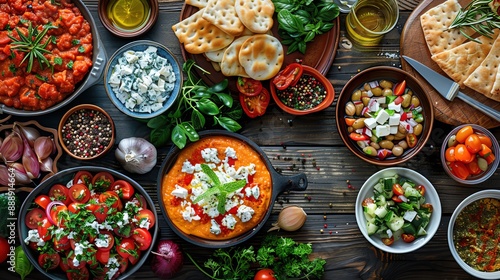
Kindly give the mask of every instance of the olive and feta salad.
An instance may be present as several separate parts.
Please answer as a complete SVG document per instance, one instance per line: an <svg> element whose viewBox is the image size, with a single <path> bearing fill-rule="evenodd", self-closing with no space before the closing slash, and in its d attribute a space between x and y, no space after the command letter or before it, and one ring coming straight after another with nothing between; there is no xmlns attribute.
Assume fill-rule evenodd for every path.
<svg viewBox="0 0 500 280"><path fill-rule="evenodd" d="M424 127L424 119L419 99L407 85L405 80L397 83L387 80L374 81L366 82L363 86L352 93L351 99L345 106L345 119L350 139L356 142L366 155L376 157L381 160L402 156L407 149L415 147L418 141L418 137L422 134Z"/></svg>
<svg viewBox="0 0 500 280"><path fill-rule="evenodd" d="M145 51L136 51L130 50L126 51L118 58L108 82L119 101L128 109L133 112L148 113L155 112L162 108L164 103L170 96L174 88L176 80L176 76L172 66L168 60L160 55L156 47L150 46Z"/></svg>
<svg viewBox="0 0 500 280"><path fill-rule="evenodd" d="M391 177L381 178L373 188L373 196L365 199L362 203L363 210L366 221L366 227L369 235L376 235L381 238L382 242L390 247L396 240L401 239L405 242L410 243L420 236L427 235L426 229L429 223L433 209L432 204L426 202L425 196L426 188L406 178L396 175Z"/></svg>

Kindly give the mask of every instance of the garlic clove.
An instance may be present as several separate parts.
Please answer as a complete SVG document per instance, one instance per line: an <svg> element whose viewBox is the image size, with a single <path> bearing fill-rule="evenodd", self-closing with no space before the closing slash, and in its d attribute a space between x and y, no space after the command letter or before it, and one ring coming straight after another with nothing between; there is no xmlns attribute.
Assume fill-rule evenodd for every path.
<svg viewBox="0 0 500 280"><path fill-rule="evenodd" d="M14 162L16 163L13 163L9 164L9 168L12 168L12 171L14 175L16 185L26 185L31 183L31 180L27 174L25 169L23 165L20 163Z"/></svg>
<svg viewBox="0 0 500 280"><path fill-rule="evenodd" d="M10 182L9 183L9 178L10 178L8 169L5 165L1 164L0 165L0 186L8 186Z"/></svg>
<svg viewBox="0 0 500 280"><path fill-rule="evenodd" d="M20 159L23 153L23 144L22 140L19 136L19 135L15 133L10 133L4 140L0 148L0 158L2 158L4 162L12 162L16 161Z"/></svg>
<svg viewBox="0 0 500 280"><path fill-rule="evenodd" d="M33 149L36 155L39 162L42 163L43 160L47 158L52 154L54 145L54 142L51 137L43 136L41 136L34 141L34 144Z"/></svg>
<svg viewBox="0 0 500 280"><path fill-rule="evenodd" d="M53 169L52 171L53 165L53 159L51 157L47 157L41 161L40 164L40 170L44 172L49 172L53 173Z"/></svg>
<svg viewBox="0 0 500 280"><path fill-rule="evenodd" d="M35 179L36 177L37 179L40 174L40 165L39 163L36 155L32 148L29 144L27 139L22 130L21 131L20 135L23 141L24 150L23 151L22 159L22 163L26 171L26 173L30 179Z"/></svg>
<svg viewBox="0 0 500 280"><path fill-rule="evenodd" d="M272 224L273 227L268 230L268 232L270 231L282 229L286 231L295 231L299 229L303 226L307 219L307 215L303 209L303 208L294 205L290 205L283 208L280 212L278 217L278 221Z"/></svg>
<svg viewBox="0 0 500 280"><path fill-rule="evenodd" d="M28 126L25 127L17 123L15 123L13 129L15 131L19 133L22 133L27 140L31 148L32 146L33 148L35 140L40 137L40 133L36 128Z"/></svg>

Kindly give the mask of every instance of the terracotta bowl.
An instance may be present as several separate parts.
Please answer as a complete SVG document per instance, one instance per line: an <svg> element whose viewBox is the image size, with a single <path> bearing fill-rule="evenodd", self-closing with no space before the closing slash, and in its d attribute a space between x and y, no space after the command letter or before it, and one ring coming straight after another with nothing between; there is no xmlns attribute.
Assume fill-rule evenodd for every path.
<svg viewBox="0 0 500 280"><path fill-rule="evenodd" d="M496 171L500 161L500 149L499 144L494 135L487 129L481 126L473 124L463 124L453 129L447 136L443 142L441 149L441 162L444 169L449 176L456 181L463 184L469 185L482 183L491 177ZM456 176L462 171L467 170L467 163L462 163L458 161L454 163L447 161L445 153L449 147L450 138L455 137L458 131L467 126L471 126L475 135L481 134L487 136L491 141L491 150L495 158L490 164L488 164L486 170L477 174L469 174L466 179ZM479 153L475 153L476 163L478 159L482 157Z"/></svg>
<svg viewBox="0 0 500 280"><path fill-rule="evenodd" d="M333 101L335 96L335 92L333 86L329 80L322 74L314 68L303 64L303 76L306 75L313 77L320 82L326 91L326 95L322 102L318 104L315 107L303 110L294 108L291 107L281 101L278 95L279 91L274 84L270 81L270 88L272 96L276 104L284 111L290 114L295 115L304 115L312 113L318 112L327 108L331 105Z"/></svg>
<svg viewBox="0 0 500 280"><path fill-rule="evenodd" d="M404 71L398 68L385 66L379 66L367 69L361 72L349 80L342 90L338 98L336 108L336 125L339 133L343 141L349 150L362 160L374 164L382 166L393 166L407 161L413 157L422 149L429 138L433 126L434 112L429 98L423 89L421 83L411 75ZM365 116L359 115L348 115L346 112L346 105L350 102L354 92L363 88L366 83L383 81L381 80L386 80L391 82L395 85L406 80L406 88L411 90L414 96L418 97L420 104L419 109L424 121L420 123L421 132L416 131L416 143L411 147L406 148L401 155L397 156L392 155L392 147L386 155L380 154L380 148L375 148L376 152L370 156L361 148L370 144L374 139L359 137L352 137L351 132L368 135L377 128L371 128L366 125L359 129L353 129L353 125L348 125L350 119L361 119ZM400 140L392 140L394 146L398 145ZM414 127L406 129L406 135L412 131ZM403 117L403 109L398 113ZM382 135L381 129L378 135ZM378 137L382 139L387 139L384 137ZM381 108L387 105L380 105ZM402 140L407 140L404 136ZM377 134L373 132L372 136ZM362 143L358 140L365 141ZM366 126L367 130L363 130ZM356 139L355 141L351 137ZM382 151L384 153L388 151Z"/></svg>
<svg viewBox="0 0 500 280"><path fill-rule="evenodd" d="M68 153L73 158L81 160L90 160L95 159L105 154L113 147L115 139L115 130L114 123L110 115L101 108L92 104L82 104L74 107L64 114L59 124L58 129L59 142L66 153ZM73 147L71 143L83 141L87 141L89 137L77 139L79 136L83 137L91 134L98 133L100 128L103 127L109 132L109 136L95 140L95 150L91 151L81 147L80 145ZM87 131L80 130L78 133L74 133L67 125L68 121L76 117L78 113L85 113L82 121L87 127L91 121L94 127L89 127ZM96 121L103 122L104 126L94 123ZM101 119L96 119L96 114L100 115Z"/></svg>
<svg viewBox="0 0 500 280"><path fill-rule="evenodd" d="M146 11L148 15L140 25L134 28L130 29L125 29L120 27L109 17L107 12L108 6L112 5L121 0L98 0L98 15L100 20L103 25L107 30L115 35L120 37L129 38L136 37L145 33L153 27L157 20L159 11L159 7L158 0L144 0L145 4L147 4ZM139 2L143 2L138 0L137 0Z"/></svg>

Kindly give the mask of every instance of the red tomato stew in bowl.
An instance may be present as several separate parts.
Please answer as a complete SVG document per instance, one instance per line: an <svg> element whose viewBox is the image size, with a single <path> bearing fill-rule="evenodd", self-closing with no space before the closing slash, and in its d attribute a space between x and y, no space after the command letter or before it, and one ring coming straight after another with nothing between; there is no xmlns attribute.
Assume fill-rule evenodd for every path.
<svg viewBox="0 0 500 280"><path fill-rule="evenodd" d="M54 1L46 0L37 1L19 0L0 5L0 103L13 108L33 111L46 109L63 100L75 90L75 85L82 80L92 67L92 53L93 49L91 27L78 8L69 0L58 0Z"/></svg>
<svg viewBox="0 0 500 280"><path fill-rule="evenodd" d="M156 217L148 205L146 198L136 190L130 182L105 171L95 172L80 170L66 183L54 183L46 186L48 192L36 194L23 219L27 229L27 236L23 236L25 244L32 250L30 253L41 268L48 273L64 273L70 279L115 279L125 273L140 260L143 253L147 255L154 237L154 226L156 222Z"/></svg>

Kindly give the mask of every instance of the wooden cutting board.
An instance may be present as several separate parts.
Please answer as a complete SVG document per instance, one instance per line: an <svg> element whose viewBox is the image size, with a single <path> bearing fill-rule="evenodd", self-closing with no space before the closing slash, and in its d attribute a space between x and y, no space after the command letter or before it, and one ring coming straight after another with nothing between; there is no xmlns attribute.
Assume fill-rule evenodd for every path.
<svg viewBox="0 0 500 280"><path fill-rule="evenodd" d="M475 109L463 101L456 99L450 102L437 93L432 86L425 81L404 59L401 59L403 69L421 80L434 106L436 120L452 125L459 125L465 123L470 123L480 125L487 128L491 128L500 126L500 120L495 120ZM403 29L400 43L401 47L401 55L405 55L415 59L421 62L445 76L447 76L432 59L426 43L420 22L420 16L428 10L444 2L442 1L422 0L419 6L417 6L408 19ZM495 109L500 111L500 102L495 101L484 96L469 88L465 88L460 91ZM459 3L464 7L471 1L469 0L459 0Z"/></svg>

